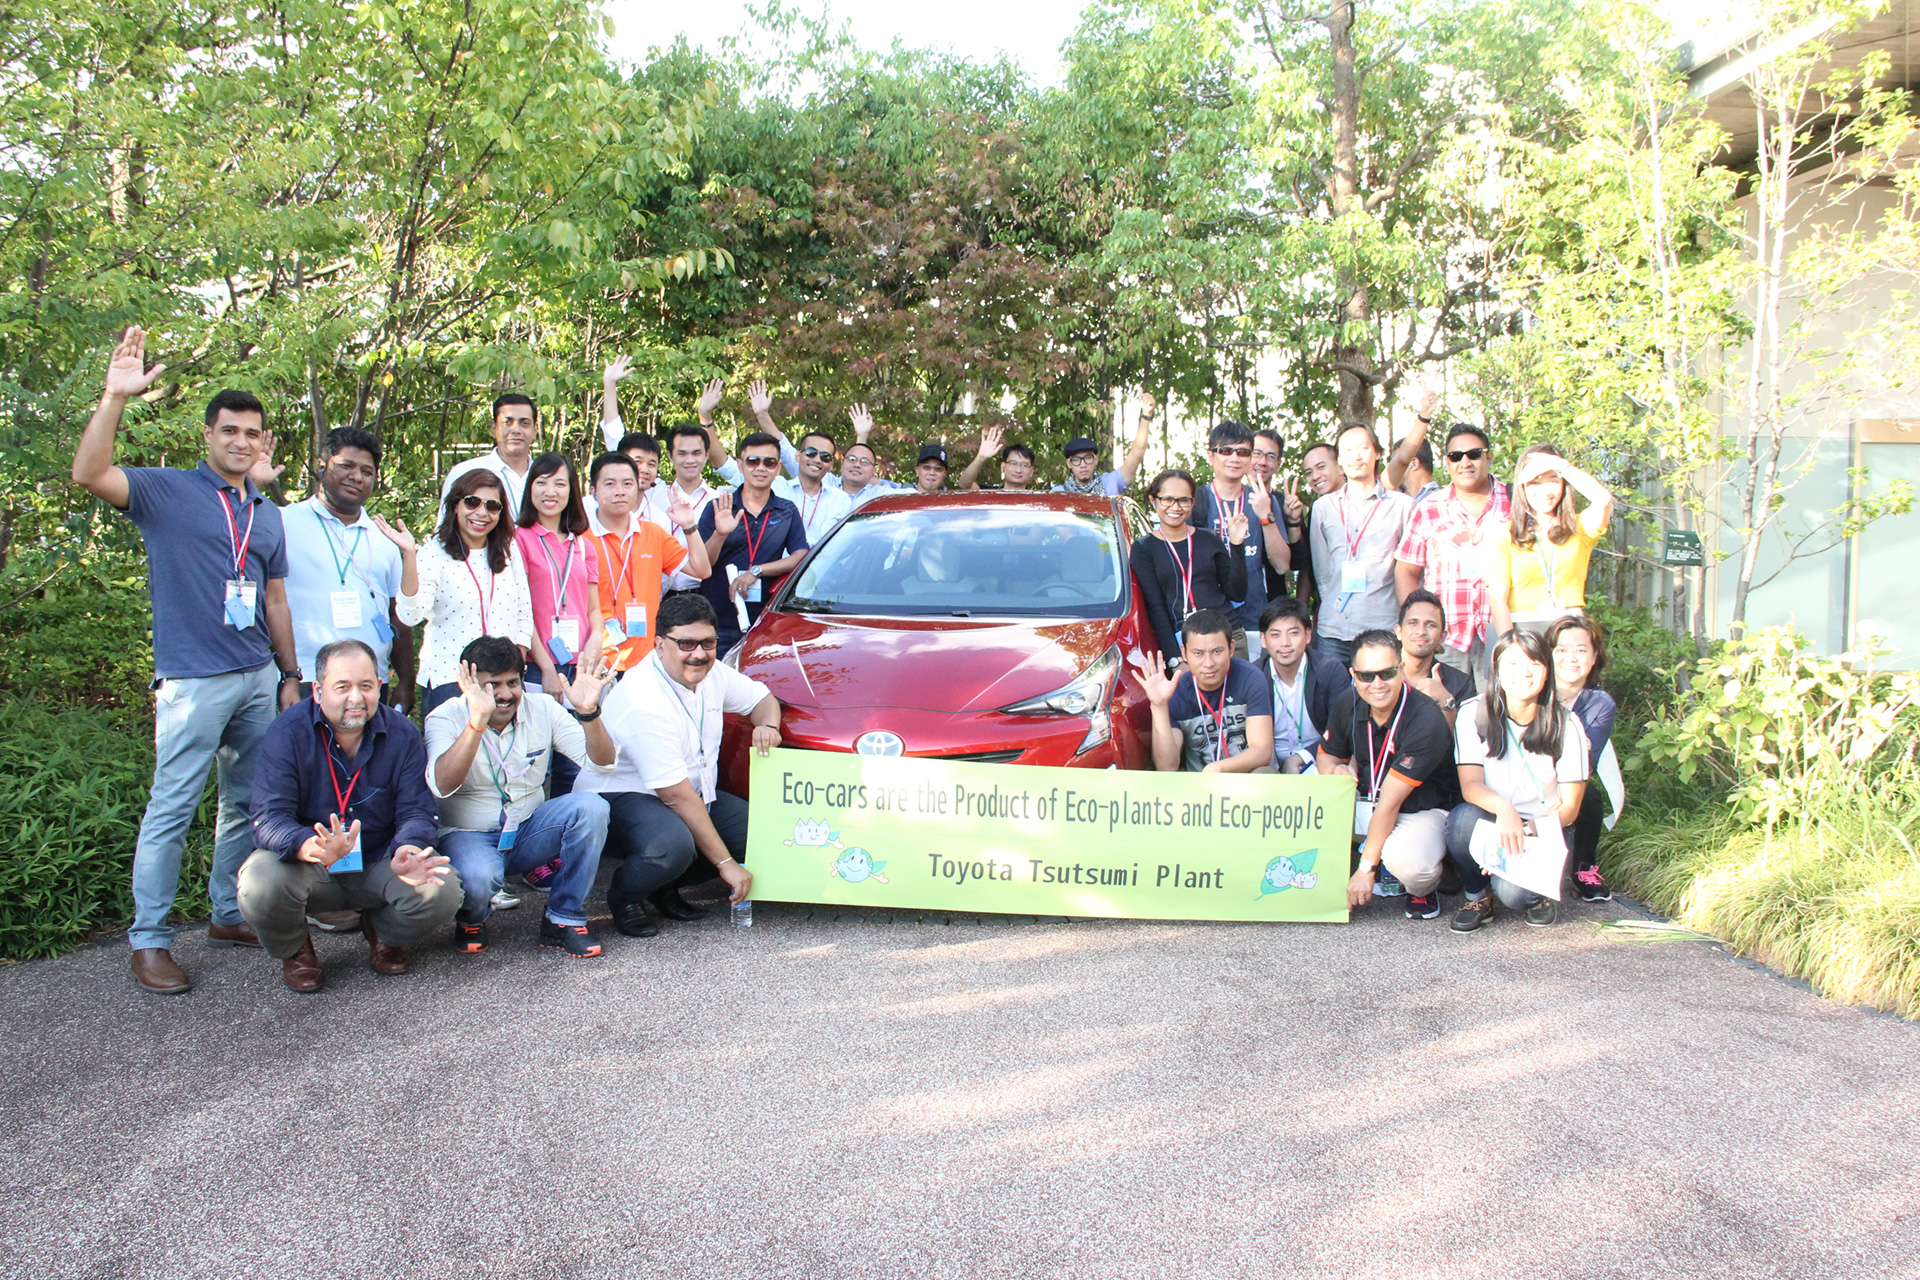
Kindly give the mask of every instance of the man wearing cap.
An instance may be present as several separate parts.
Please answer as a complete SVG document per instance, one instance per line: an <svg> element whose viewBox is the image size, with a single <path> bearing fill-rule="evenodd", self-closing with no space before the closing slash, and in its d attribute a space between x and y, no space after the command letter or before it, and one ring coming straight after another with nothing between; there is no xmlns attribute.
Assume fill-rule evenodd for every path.
<svg viewBox="0 0 1920 1280"><path fill-rule="evenodd" d="M1135 434L1128 451L1117 470L1098 473L1099 446L1092 438L1078 437L1068 442L1065 453L1070 474L1068 480L1054 487L1054 493L1118 496L1130 486L1139 470L1147 450L1150 430L1157 402L1150 393L1141 393Z"/></svg>
<svg viewBox="0 0 1920 1280"><path fill-rule="evenodd" d="M929 494L944 491L948 470L946 451L941 444L929 443L921 447L915 471L917 484L916 493Z"/></svg>

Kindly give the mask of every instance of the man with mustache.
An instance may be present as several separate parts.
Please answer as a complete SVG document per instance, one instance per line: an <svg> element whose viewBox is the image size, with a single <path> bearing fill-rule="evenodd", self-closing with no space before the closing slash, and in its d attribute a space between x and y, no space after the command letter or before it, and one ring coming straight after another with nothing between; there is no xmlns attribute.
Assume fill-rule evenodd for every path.
<svg viewBox="0 0 1920 1280"><path fill-rule="evenodd" d="M411 967L405 950L449 923L460 902L460 880L432 847L436 829L435 805L426 783L426 755L420 732L400 712L379 702L376 658L367 644L350 638L323 646L317 654L313 697L278 716L262 743L253 789L251 830L256 848L239 873L238 906L267 952L282 962L284 983L297 993L317 992L325 981L307 926L308 912L360 911L370 951L368 964L379 975L398 975Z"/></svg>
<svg viewBox="0 0 1920 1280"><path fill-rule="evenodd" d="M488 453L465 461L450 469L443 483L439 504L442 509L456 479L474 469L485 469L499 476L509 517L516 517L525 489L533 447L539 437L538 410L531 398L521 393L503 393L494 400L492 408L492 428L496 447Z"/></svg>

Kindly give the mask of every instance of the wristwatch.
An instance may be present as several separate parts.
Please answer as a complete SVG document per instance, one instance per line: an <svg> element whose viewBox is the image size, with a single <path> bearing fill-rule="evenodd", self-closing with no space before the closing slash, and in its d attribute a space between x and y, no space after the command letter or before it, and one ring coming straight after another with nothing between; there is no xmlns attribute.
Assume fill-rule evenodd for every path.
<svg viewBox="0 0 1920 1280"><path fill-rule="evenodd" d="M749 568L748 572L757 579L762 577L761 566L755 565Z"/></svg>
<svg viewBox="0 0 1920 1280"><path fill-rule="evenodd" d="M279 668L278 671L281 683L291 680L304 682L304 676L299 666L291 668Z"/></svg>
<svg viewBox="0 0 1920 1280"><path fill-rule="evenodd" d="M599 718L602 713L602 708L596 707L591 713L584 713L576 709L570 709L573 716L579 723L587 723Z"/></svg>

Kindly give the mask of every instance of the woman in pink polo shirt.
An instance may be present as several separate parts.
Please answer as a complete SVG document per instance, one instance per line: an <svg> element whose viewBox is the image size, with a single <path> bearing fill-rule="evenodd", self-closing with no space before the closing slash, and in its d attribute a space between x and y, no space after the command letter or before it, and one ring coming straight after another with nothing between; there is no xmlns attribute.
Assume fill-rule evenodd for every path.
<svg viewBox="0 0 1920 1280"><path fill-rule="evenodd" d="M589 540L589 524L574 464L562 454L551 452L536 457L529 470L515 532L516 547L526 570L532 604L535 636L525 680L529 688L537 687L564 704L566 692L581 663L593 670L599 661L603 640L597 561ZM561 757L552 761L550 794L556 796L568 793L578 769Z"/></svg>

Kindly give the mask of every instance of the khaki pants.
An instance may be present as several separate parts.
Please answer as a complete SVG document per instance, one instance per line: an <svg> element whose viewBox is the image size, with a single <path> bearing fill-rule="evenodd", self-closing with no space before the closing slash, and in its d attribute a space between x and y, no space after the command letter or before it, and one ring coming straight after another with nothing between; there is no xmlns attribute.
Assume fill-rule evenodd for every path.
<svg viewBox="0 0 1920 1280"><path fill-rule="evenodd" d="M268 954L285 961L298 953L308 938L307 914L351 910L371 911L373 930L382 943L403 948L415 946L449 925L463 898L459 877L449 867L445 883L414 888L397 878L386 859L368 863L364 871L334 875L314 863L281 860L275 852L257 848L241 868L238 880L240 914L253 926Z"/></svg>
<svg viewBox="0 0 1920 1280"><path fill-rule="evenodd" d="M1399 815L1382 848L1382 864L1415 896L1426 896L1438 886L1446 853L1445 833L1448 809L1433 809L1416 813Z"/></svg>

